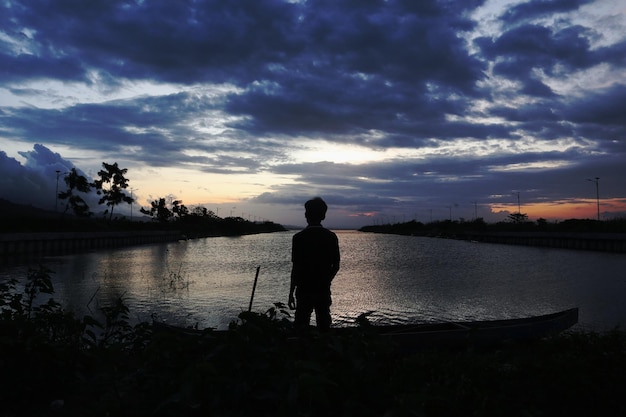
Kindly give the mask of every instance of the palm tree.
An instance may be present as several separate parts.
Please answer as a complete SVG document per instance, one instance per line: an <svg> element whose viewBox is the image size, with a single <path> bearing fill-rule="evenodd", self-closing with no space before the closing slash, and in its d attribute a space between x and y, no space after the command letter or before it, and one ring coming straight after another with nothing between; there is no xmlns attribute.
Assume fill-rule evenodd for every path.
<svg viewBox="0 0 626 417"><path fill-rule="evenodd" d="M80 195L74 194L75 191L83 193L87 193L91 190L91 186L88 181L87 178L79 174L75 167L73 168L65 175L64 180L67 186L66 191L58 193L58 198L62 200L67 200L66 206L64 213L71 207L76 216L87 217L93 213L89 209L88 205Z"/></svg>
<svg viewBox="0 0 626 417"><path fill-rule="evenodd" d="M93 185L97 190L97 194L102 196L99 201L99 204L105 204L110 207L109 220L112 219L114 208L123 202L129 204L134 200L123 191L128 188L128 179L124 177L128 170L119 168L117 162L113 164L108 164L104 162L102 164L104 169L98 172L99 179L94 181ZM108 208L105 212L105 216L108 212Z"/></svg>

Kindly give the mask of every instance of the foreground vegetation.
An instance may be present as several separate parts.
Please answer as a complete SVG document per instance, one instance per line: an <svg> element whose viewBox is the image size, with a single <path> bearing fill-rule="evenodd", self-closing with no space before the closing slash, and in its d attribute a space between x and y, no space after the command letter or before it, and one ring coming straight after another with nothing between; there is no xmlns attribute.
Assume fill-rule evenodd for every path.
<svg viewBox="0 0 626 417"><path fill-rule="evenodd" d="M43 268L30 271L25 284L14 280L0 284L0 371L4 387L0 392L0 416L52 415L73 416L189 416L194 415L231 416L267 415L276 416L523 416L626 415L626 405L622 398L626 382L626 333L619 331L602 334L575 332L531 344L502 346L497 349L474 351L422 351L407 355L399 353L394 346L367 332L367 326L351 335L341 336L312 333L294 340L286 312L279 303L264 314L242 313L228 332L219 336L209 331L198 337L176 332L155 332L148 323L131 325L127 308L121 300L102 310L102 318L75 317L52 298L51 272Z"/></svg>

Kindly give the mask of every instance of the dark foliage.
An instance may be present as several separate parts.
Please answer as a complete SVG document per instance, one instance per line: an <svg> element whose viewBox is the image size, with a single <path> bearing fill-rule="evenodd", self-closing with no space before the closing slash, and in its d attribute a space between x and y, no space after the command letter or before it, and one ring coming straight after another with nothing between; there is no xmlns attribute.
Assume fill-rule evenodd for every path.
<svg viewBox="0 0 626 417"><path fill-rule="evenodd" d="M79 320L46 295L52 293L48 269L31 270L24 285L14 280L0 284L0 372L4 382L0 397L0 416L147 416L458 416L524 416L625 415L626 407L621 397L626 384L626 333L617 330L606 334L576 332L531 344L503 346L497 350L429 351L401 354L392 345L368 331L367 325L343 335L311 333L294 335L284 305L278 303L264 314L244 312L227 332L201 331L157 331L147 323L131 325L122 299L104 309L102 322L88 316Z"/></svg>
<svg viewBox="0 0 626 417"><path fill-rule="evenodd" d="M379 225L372 225L363 227L359 230L365 232L384 233L406 235L439 236L462 236L466 234L472 234L490 232L540 232L563 233L626 233L626 219L616 219L600 221L587 219L570 219L559 222L550 223L543 219L539 219L535 222L527 221L521 221L516 217L516 221L503 222L488 224L481 218L471 221L437 221L425 224L413 221L402 223Z"/></svg>
<svg viewBox="0 0 626 417"><path fill-rule="evenodd" d="M239 217L220 218L209 213L203 214L201 210L198 215L194 212L170 222L154 222L132 221L124 217L115 218L111 221L101 218L88 218L42 210L34 207L15 204L5 200L0 199L0 217L11 220L0 223L0 233L102 232L117 231L131 232L136 231L177 231L189 238L216 236L231 236L249 234L274 232L286 230L283 226L270 221L260 222L252 222Z"/></svg>

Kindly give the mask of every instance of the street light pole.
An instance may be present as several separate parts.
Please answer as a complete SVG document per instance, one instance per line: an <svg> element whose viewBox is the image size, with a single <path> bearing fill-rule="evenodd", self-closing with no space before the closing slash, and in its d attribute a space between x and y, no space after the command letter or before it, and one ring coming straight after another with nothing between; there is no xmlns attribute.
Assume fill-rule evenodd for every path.
<svg viewBox="0 0 626 417"><path fill-rule="evenodd" d="M514 192L513 195L517 195L518 210L518 214L521 214L521 209L520 196L520 192L518 191L516 192Z"/></svg>
<svg viewBox="0 0 626 417"><path fill-rule="evenodd" d="M137 189L130 188L131 194L131 203L130 201L131 208L130 213L130 217L131 223L133 220L133 204L134 200L133 195L133 191L139 190Z"/></svg>
<svg viewBox="0 0 626 417"><path fill-rule="evenodd" d="M472 202L474 206L474 220L477 220L478 216L477 218L477 201L472 201Z"/></svg>
<svg viewBox="0 0 626 417"><path fill-rule="evenodd" d="M600 221L600 208L599 189L599 177L595 177L595 179L586 179L589 180L587 181L594 182L596 186L596 191L597 209L597 220Z"/></svg>
<svg viewBox="0 0 626 417"><path fill-rule="evenodd" d="M58 182L61 170L56 170L56 183L55 200L55 212L57 212L58 206Z"/></svg>

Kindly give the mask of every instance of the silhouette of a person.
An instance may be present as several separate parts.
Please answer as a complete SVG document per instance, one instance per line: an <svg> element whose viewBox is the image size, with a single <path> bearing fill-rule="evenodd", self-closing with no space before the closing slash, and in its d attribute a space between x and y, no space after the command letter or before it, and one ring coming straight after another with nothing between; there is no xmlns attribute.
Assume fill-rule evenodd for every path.
<svg viewBox="0 0 626 417"><path fill-rule="evenodd" d="M299 330L308 328L313 310L315 311L317 327L321 331L329 330L331 322L330 307L332 302L330 289L331 283L340 268L340 254L337 236L332 232L321 225L321 221L325 219L327 208L326 203L318 196L305 203L305 216L307 220L308 226L293 236L292 245L292 262L291 281L288 304L291 309L296 309L294 323L295 328Z"/></svg>

